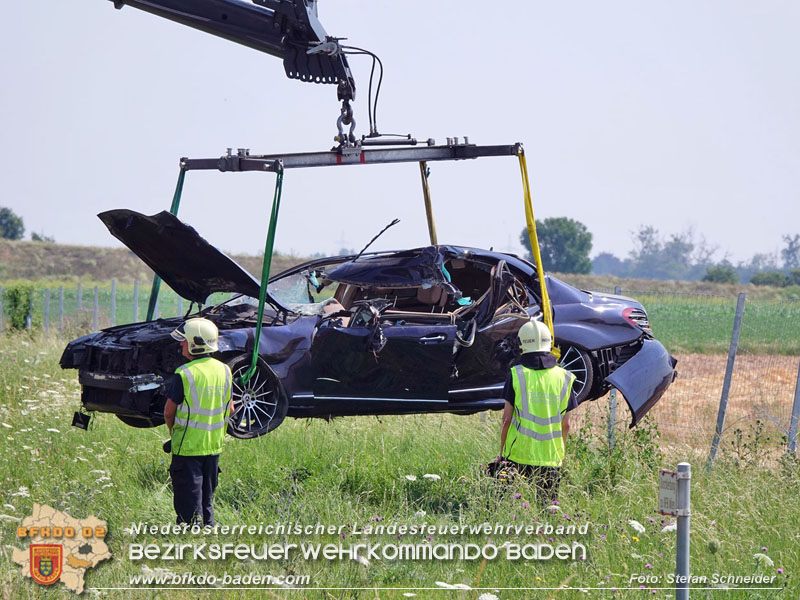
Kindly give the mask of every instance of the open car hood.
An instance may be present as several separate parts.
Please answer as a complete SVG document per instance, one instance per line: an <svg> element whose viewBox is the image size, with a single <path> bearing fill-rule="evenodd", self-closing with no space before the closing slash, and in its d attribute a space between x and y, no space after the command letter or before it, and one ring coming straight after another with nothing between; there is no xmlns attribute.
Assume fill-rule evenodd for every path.
<svg viewBox="0 0 800 600"><path fill-rule="evenodd" d="M423 285L427 287L445 283L447 280L443 271L444 256L436 246L430 246L420 250L386 255L365 256L342 264L324 274L327 280L363 286L387 288L405 288Z"/></svg>
<svg viewBox="0 0 800 600"><path fill-rule="evenodd" d="M256 298L259 294L260 283L239 265L200 236L195 229L184 223L170 213L165 211L149 216L125 209L116 209L97 214L111 233L140 258L177 293L188 300L203 303L213 292L237 292Z"/></svg>

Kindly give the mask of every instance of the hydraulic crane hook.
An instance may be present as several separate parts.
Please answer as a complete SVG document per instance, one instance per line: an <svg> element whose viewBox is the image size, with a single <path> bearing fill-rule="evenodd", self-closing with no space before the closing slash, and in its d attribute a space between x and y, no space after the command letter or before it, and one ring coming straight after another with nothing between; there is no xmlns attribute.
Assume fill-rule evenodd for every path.
<svg viewBox="0 0 800 600"><path fill-rule="evenodd" d="M342 147L347 147L355 144L356 138L354 133L356 125L351 104L349 99L343 99L340 115L337 119L337 123L338 135L333 139ZM343 126L349 125L349 132L346 137Z"/></svg>

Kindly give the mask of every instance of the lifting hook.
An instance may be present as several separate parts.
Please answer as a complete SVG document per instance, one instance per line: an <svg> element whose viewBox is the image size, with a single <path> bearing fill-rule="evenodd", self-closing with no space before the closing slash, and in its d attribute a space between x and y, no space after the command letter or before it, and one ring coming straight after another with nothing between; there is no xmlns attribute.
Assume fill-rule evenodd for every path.
<svg viewBox="0 0 800 600"><path fill-rule="evenodd" d="M356 138L354 133L356 124L355 121L352 108L348 99L345 99L342 103L342 107L337 122L338 136L334 139L342 146L346 147L356 142ZM346 137L343 130L343 125L349 125L349 132Z"/></svg>

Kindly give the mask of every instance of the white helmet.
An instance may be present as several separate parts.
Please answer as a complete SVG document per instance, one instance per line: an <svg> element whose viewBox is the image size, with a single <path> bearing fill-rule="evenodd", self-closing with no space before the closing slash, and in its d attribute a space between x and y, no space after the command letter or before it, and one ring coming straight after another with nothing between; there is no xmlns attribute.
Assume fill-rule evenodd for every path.
<svg viewBox="0 0 800 600"><path fill-rule="evenodd" d="M522 353L539 352L550 352L552 347L552 337L549 329L543 322L531 319L520 328L518 332L518 336Z"/></svg>
<svg viewBox="0 0 800 600"><path fill-rule="evenodd" d="M171 337L176 340L181 341L186 340L188 344L188 350L191 355L199 355L211 353L218 351L218 327L211 321L204 318L194 318L186 320L186 322L171 333Z"/></svg>

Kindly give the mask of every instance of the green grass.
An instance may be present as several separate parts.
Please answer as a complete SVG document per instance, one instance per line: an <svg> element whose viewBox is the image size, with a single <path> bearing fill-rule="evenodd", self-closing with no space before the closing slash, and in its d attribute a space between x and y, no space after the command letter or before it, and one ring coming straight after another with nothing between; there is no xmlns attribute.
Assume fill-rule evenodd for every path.
<svg viewBox="0 0 800 600"><path fill-rule="evenodd" d="M433 524L524 523L590 523L588 536L563 536L555 542L578 540L588 548L586 561L511 562L501 558L491 561L373 561L367 567L352 561L304 561L297 554L286 560L249 564L233 559L204 563L157 561L133 562L126 557L129 543L187 542L182 536L127 536L122 530L135 521L166 524L173 520L166 456L161 451L165 428L142 430L127 427L110 415L98 415L90 432L70 428L71 413L80 406L75 371L61 371L56 364L64 341L8 334L0 338L0 423L0 467L1 527L0 588L3 598L70 597L60 584L48 590L21 578L10 558L17 518L29 515L33 502L49 504L80 519L92 514L109 522L112 560L86 572L87 587L121 587L145 565L181 573L185 571L310 575L313 587L363 587L365 591L334 590L258 592L272 598L402 598L407 589L373 591L377 588L435 587L437 581L479 588L537 587L626 588L631 574L644 573L666 576L674 570L675 533L662 533L662 517L656 514L657 470L688 458L693 464L692 572L696 574L778 574L778 583L789 587L783 592L692 592L692 598L796 598L800 563L800 474L797 465L776 462L777 448L756 448L758 459L739 462L724 453L711 473L702 469L705 450L674 449L666 456L652 426L622 434L611 456L599 440L601 432L588 428L571 436L559 508L553 513L539 509L533 490L524 482L503 486L481 474L481 464L497 454L499 417L496 413L466 417L439 415L344 418L328 422L289 419L271 434L251 441L227 440L221 461L222 475L215 501L218 521L225 524L320 523L335 525L377 523ZM673 597L673 592L535 591L494 591L499 598ZM200 541L243 542L398 542L392 537L356 538L350 535L312 538L236 535ZM431 541L488 544L518 541L508 535L435 535ZM142 591L108 592L111 598L196 598L197 591ZM477 598L481 591L416 591L417 598ZM204 592L200 597L255 598L253 591ZM759 566L752 556L763 548L775 566ZM628 524L630 518L642 523L647 531L638 534ZM424 474L439 474L439 480L425 479ZM519 541L546 541L523 536Z"/></svg>

